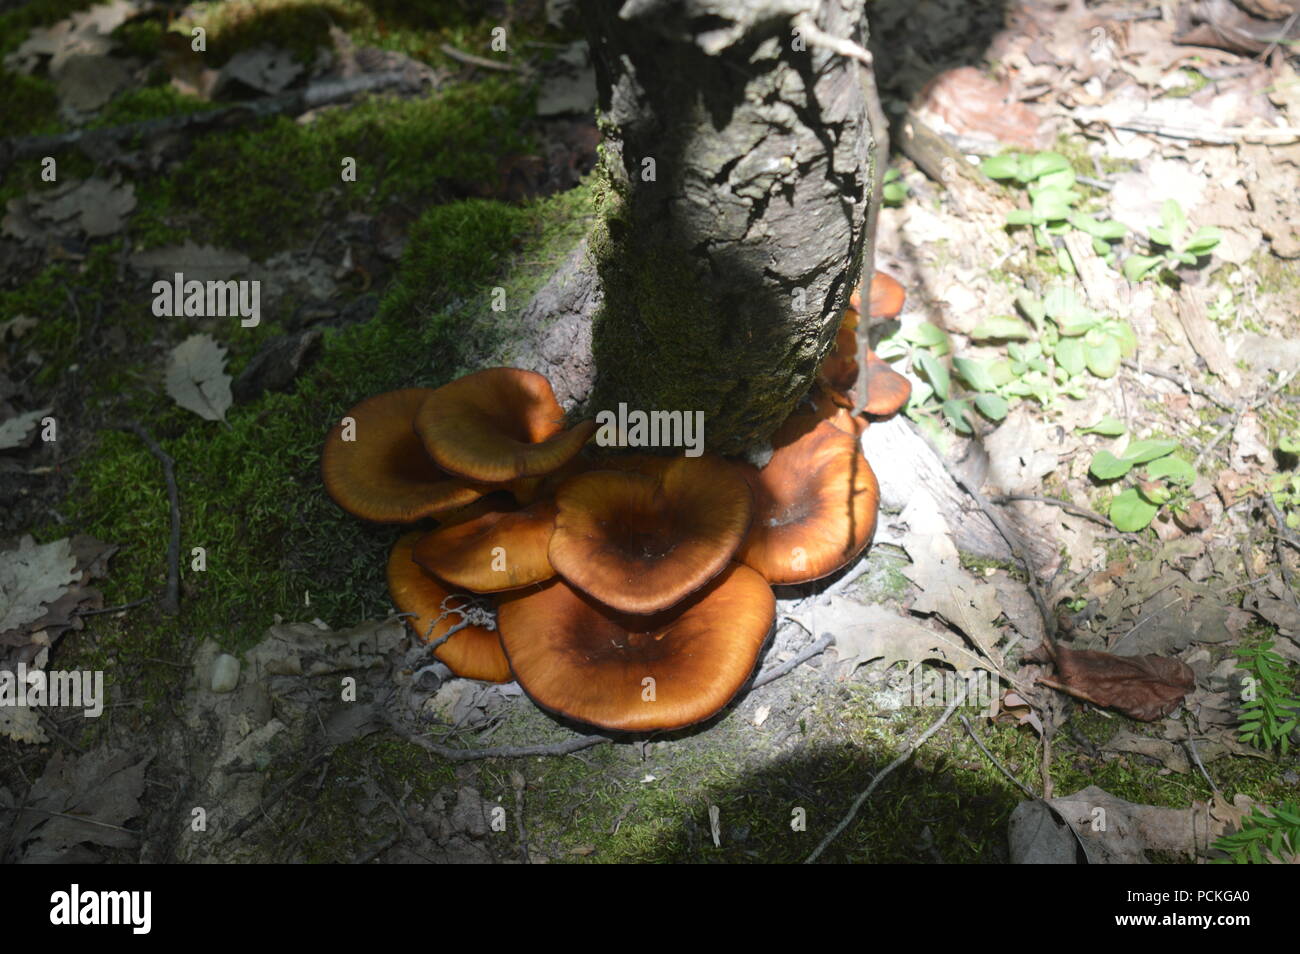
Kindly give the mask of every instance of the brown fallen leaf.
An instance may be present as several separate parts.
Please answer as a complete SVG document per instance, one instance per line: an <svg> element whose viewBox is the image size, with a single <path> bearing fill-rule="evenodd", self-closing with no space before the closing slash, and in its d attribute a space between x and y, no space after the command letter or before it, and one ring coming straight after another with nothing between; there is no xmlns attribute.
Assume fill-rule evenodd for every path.
<svg viewBox="0 0 1300 954"><path fill-rule="evenodd" d="M1139 656L1120 656L1100 651L1076 650L1058 646L1054 654L1058 679L1039 677L1038 682L1104 708L1113 708L1139 721L1155 721L1171 713L1195 687L1194 672L1180 660L1148 654Z"/></svg>
<svg viewBox="0 0 1300 954"><path fill-rule="evenodd" d="M992 79L973 67L968 66L945 71L929 82L920 95L919 113L931 114L942 121L936 125L941 130L946 124L958 137L979 139L1016 146L1026 150L1035 150L1044 147L1043 134L1039 118L1031 108L1017 101L1009 84Z"/></svg>

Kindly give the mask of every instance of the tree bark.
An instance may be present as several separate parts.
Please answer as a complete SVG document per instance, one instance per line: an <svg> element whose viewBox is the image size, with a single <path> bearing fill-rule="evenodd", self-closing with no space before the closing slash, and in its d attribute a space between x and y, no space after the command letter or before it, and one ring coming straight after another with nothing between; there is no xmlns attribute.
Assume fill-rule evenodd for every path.
<svg viewBox="0 0 1300 954"><path fill-rule="evenodd" d="M590 243L605 297L592 330L596 377L592 409L704 411L706 447L715 453L736 454L760 447L806 392L821 358L831 345L858 274L874 167L873 143L858 63L807 44L791 21L810 6L821 30L865 45L864 0L581 0L597 74L603 127L601 218Z"/></svg>

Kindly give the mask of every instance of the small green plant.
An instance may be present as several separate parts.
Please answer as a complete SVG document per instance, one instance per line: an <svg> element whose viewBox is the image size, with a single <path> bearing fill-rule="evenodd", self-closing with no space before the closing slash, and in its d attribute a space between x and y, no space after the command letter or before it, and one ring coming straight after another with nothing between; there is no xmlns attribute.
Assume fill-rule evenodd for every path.
<svg viewBox="0 0 1300 954"><path fill-rule="evenodd" d="M1162 224L1151 228L1149 234L1154 251L1157 246L1165 249L1155 254L1144 255L1138 254L1130 255L1123 263L1123 272L1128 281L1137 282L1154 273L1164 275L1183 265L1195 265L1201 257L1209 254L1221 241L1221 230L1211 226L1204 226L1189 235L1186 217L1180 203L1170 198L1163 205L1161 214Z"/></svg>
<svg viewBox="0 0 1300 954"><path fill-rule="evenodd" d="M1136 467L1145 465L1145 478L1115 495L1111 502L1109 517L1116 528L1123 532L1137 532L1149 526L1163 506L1167 506L1177 514L1187 514L1192 504L1190 488L1197 476L1194 466L1172 455L1179 445L1174 440L1150 439L1133 442L1119 455L1109 450L1103 450L1094 455L1089 471L1097 480L1112 481L1125 477Z"/></svg>
<svg viewBox="0 0 1300 954"><path fill-rule="evenodd" d="M1031 208L1012 210L1007 217L1007 225L1025 225L1033 228L1036 244L1042 249L1054 249L1052 237L1063 233L1072 227L1089 235L1098 254L1113 265L1115 255L1112 244L1126 236L1127 228L1116 221L1099 219L1075 208L1084 195L1075 189L1077 179L1068 159L1055 151L1029 154L1011 153L985 159L980 166L984 174L996 180L1010 180L1027 188ZM1058 262L1065 271L1073 267L1065 250L1056 250Z"/></svg>
<svg viewBox="0 0 1300 954"><path fill-rule="evenodd" d="M1236 652L1247 675L1242 694L1244 702L1240 716L1239 739L1266 752L1278 748L1284 756L1290 748L1289 734L1300 724L1300 700L1292 695L1294 679L1285 660L1273 650L1273 640L1267 640L1255 646L1239 648Z"/></svg>
<svg viewBox="0 0 1300 954"><path fill-rule="evenodd" d="M1055 362L1071 376L1079 375L1086 369L1097 377L1110 378L1117 373L1123 359L1133 355L1137 348L1136 333L1126 321L1102 315L1088 308L1071 288L1062 283L1050 288L1041 303L1041 311L1054 325L1059 338L1054 350Z"/></svg>
<svg viewBox="0 0 1300 954"><path fill-rule="evenodd" d="M889 168L884 176L882 192L884 204L888 206L899 206L904 202L910 190L898 170L894 168Z"/></svg>
<svg viewBox="0 0 1300 954"><path fill-rule="evenodd" d="M1300 858L1300 803L1286 802L1272 807L1255 805L1249 814L1243 817L1241 830L1221 837L1211 846L1228 854L1229 858L1215 859L1215 863L1228 864L1263 863L1282 863Z"/></svg>
<svg viewBox="0 0 1300 954"><path fill-rule="evenodd" d="M1292 530L1300 530L1300 471L1290 469L1271 475L1268 481L1268 490L1272 497L1274 503L1282 513L1287 527ZM1283 455L1293 458L1300 456L1300 441L1284 436L1279 439L1278 449Z"/></svg>
<svg viewBox="0 0 1300 954"><path fill-rule="evenodd" d="M889 362L906 356L921 379L914 386L905 413L934 436L938 425L930 408L925 407L932 399L942 407L951 399L951 379L947 368L941 358L952 350L948 335L941 329L929 322L921 322L913 326L901 328L888 338L882 340L876 350L879 356Z"/></svg>

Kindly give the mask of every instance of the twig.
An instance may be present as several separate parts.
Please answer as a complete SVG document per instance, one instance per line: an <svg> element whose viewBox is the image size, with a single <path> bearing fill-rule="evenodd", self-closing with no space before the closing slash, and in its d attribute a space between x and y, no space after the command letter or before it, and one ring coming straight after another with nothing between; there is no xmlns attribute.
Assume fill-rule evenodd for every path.
<svg viewBox="0 0 1300 954"><path fill-rule="evenodd" d="M817 846L804 863L809 864L817 860L828 845L850 824L857 813L881 781L910 758L912 754L942 727L966 697L966 689L963 685L957 695L934 724L913 742L908 745L905 751L901 754L881 772L875 776L868 787L857 797L847 813Z"/></svg>
<svg viewBox="0 0 1300 954"><path fill-rule="evenodd" d="M151 601L157 598L154 594L127 603L109 607L78 612L77 616L86 617L118 612L127 610Z"/></svg>
<svg viewBox="0 0 1300 954"><path fill-rule="evenodd" d="M827 649L834 643L834 637L830 634L824 634L818 639L789 660L760 674L752 683L750 689L752 691L787 674L791 671Z"/></svg>
<svg viewBox="0 0 1300 954"><path fill-rule="evenodd" d="M969 721L965 716L960 716L959 720L980 750L999 771L1031 799L1038 799L1037 795L1023 783L1017 779L995 758L975 732Z"/></svg>
<svg viewBox="0 0 1300 954"><path fill-rule="evenodd" d="M493 60L464 52L444 42L440 47L440 51L452 59L464 64L493 70L513 72L526 72L523 67L506 62Z"/></svg>
<svg viewBox="0 0 1300 954"><path fill-rule="evenodd" d="M22 807L19 812L29 812L52 817L58 817L102 828L114 830L136 836L140 835L139 831L85 817L62 812L46 810L33 807Z"/></svg>
<svg viewBox="0 0 1300 954"><path fill-rule="evenodd" d="M469 761L490 758L514 758L538 756L566 755L600 744L614 742L612 738L602 735L576 736L559 743L522 746L507 746L478 749L463 749L440 745L410 732L398 722L392 713L385 711L384 718L390 726L404 738L434 754L451 761Z"/></svg>
<svg viewBox="0 0 1300 954"><path fill-rule="evenodd" d="M1165 370L1139 365L1133 361L1125 360L1122 365L1128 369L1135 372L1165 379L1180 386L1185 392L1198 394L1226 410L1236 412L1238 405L1225 399L1216 393L1206 388L1192 383L1187 375L1180 376Z"/></svg>
<svg viewBox="0 0 1300 954"><path fill-rule="evenodd" d="M180 512L178 491L174 471L174 461L139 423L122 424L118 429L132 432L141 439L149 450L161 463L168 493L170 509L170 535L168 549L168 580L166 593L162 600L161 608L167 615L176 615L179 611Z"/></svg>
<svg viewBox="0 0 1300 954"><path fill-rule="evenodd" d="M1274 520L1279 531L1275 539L1275 549L1286 592L1293 607L1300 605L1297 599L1293 585L1292 574L1288 566L1283 549L1284 542L1300 550L1300 543L1295 540L1286 524L1285 519L1270 494L1266 493L1262 496L1266 506Z"/></svg>
<svg viewBox="0 0 1300 954"><path fill-rule="evenodd" d="M1208 773L1197 751L1193 739L1189 736L1184 743L1195 764L1215 794L1220 794L1220 791L1212 778ZM1190 724L1190 716L1186 719Z"/></svg>
<svg viewBox="0 0 1300 954"><path fill-rule="evenodd" d="M1261 127L1257 128L1235 127L1220 127L1213 129L1201 129L1160 124L1135 118L1122 123L1109 124L1112 128L1168 138L1198 142L1210 145L1231 145L1243 140L1248 141L1256 137L1282 136L1288 141L1300 138L1300 127ZM1287 142L1273 140L1270 144L1276 146L1283 145Z"/></svg>
<svg viewBox="0 0 1300 954"><path fill-rule="evenodd" d="M1278 393L1290 383L1293 375L1283 374L1275 386L1264 395L1250 404L1240 403L1234 407L1232 416L1228 423L1223 426L1200 452L1195 460L1194 465L1198 470L1203 461L1224 438L1235 429L1245 414L1253 411L1272 400Z"/></svg>
<svg viewBox="0 0 1300 954"><path fill-rule="evenodd" d="M1033 565L1027 557L1023 543L1018 533L1006 520L1003 514L983 495L970 478L959 472L914 424L912 428L919 439L927 444L955 483L963 489L978 505L1003 537L1012 553L1025 570L1028 587L1043 619L1046 644L1054 656L1056 620L1038 583Z"/></svg>
<svg viewBox="0 0 1300 954"><path fill-rule="evenodd" d="M317 765L331 757L335 747L331 745L319 752L291 777L276 787L269 795L262 799L257 807L237 823L226 835L226 840L240 837L253 825L262 819L268 817L265 809L278 801L284 794L315 769Z"/></svg>
<svg viewBox="0 0 1300 954"><path fill-rule="evenodd" d="M1072 514L1099 524L1108 528L1113 528L1112 523L1108 520L1095 512L1067 501L1045 496L1018 494L1006 494L990 498L992 502L999 504L1015 501L1037 502L1056 506Z"/></svg>

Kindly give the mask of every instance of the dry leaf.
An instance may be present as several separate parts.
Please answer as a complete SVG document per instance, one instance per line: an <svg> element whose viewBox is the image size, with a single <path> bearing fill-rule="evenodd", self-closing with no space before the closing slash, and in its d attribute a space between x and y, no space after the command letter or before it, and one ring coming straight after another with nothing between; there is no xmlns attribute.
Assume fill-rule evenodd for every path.
<svg viewBox="0 0 1300 954"><path fill-rule="evenodd" d="M67 538L38 546L30 535L23 537L16 549L0 553L0 635L39 619L46 612L46 606L61 597L80 576L75 570L76 561Z"/></svg>
<svg viewBox="0 0 1300 954"><path fill-rule="evenodd" d="M232 404L231 377L224 371L226 351L209 334L191 335L172 351L167 369L166 384L167 393L184 409L189 410L210 421L224 421L226 412Z"/></svg>
<svg viewBox="0 0 1300 954"><path fill-rule="evenodd" d="M1139 721L1153 721L1167 715L1183 702L1184 696L1195 688L1195 676L1192 670L1180 660L1150 654L1139 656L1122 656L1096 651L1076 651L1059 645L1055 651L1055 661L1059 680L1039 677L1039 682L1102 707L1113 708Z"/></svg>
<svg viewBox="0 0 1300 954"><path fill-rule="evenodd" d="M30 433L40 421L52 409L46 408L25 413L0 423L0 450L24 446Z"/></svg>
<svg viewBox="0 0 1300 954"><path fill-rule="evenodd" d="M839 597L831 597L830 607L817 609L813 624L817 632L829 632L834 635L837 654L849 671L879 658L886 669L901 661L906 662L908 673L924 661L935 660L947 663L962 671L977 669L993 670L992 665L967 649L953 636L939 632L878 605L865 605Z"/></svg>

